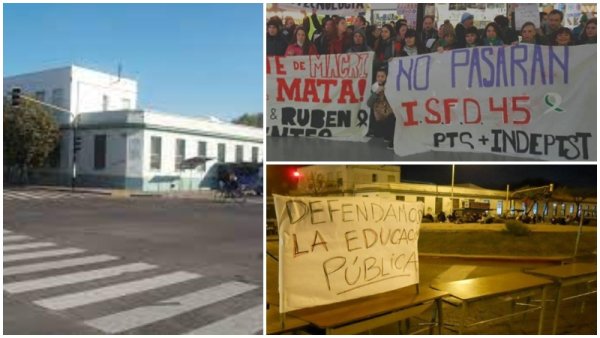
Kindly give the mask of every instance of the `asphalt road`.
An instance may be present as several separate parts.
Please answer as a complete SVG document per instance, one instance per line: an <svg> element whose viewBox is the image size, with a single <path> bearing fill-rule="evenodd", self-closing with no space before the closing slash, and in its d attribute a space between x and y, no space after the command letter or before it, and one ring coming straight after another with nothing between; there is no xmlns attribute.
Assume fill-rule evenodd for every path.
<svg viewBox="0 0 600 338"><path fill-rule="evenodd" d="M250 199L247 204L215 203L206 200L151 198L114 198L80 194L49 194L30 192L26 195L4 195L4 334L98 334L107 333L152 334L216 333L251 334L262 332L262 274L263 209L260 199Z"/></svg>

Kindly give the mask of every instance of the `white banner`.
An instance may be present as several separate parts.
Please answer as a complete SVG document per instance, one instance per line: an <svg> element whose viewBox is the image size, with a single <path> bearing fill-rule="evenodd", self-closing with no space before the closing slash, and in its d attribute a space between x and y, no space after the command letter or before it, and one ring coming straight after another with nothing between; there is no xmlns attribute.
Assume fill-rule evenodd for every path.
<svg viewBox="0 0 600 338"><path fill-rule="evenodd" d="M278 3L277 6L282 9L287 9L300 11L304 10L310 15L313 9L316 9L318 14L323 15L328 15L351 16L366 12L366 4L362 3Z"/></svg>
<svg viewBox="0 0 600 338"><path fill-rule="evenodd" d="M289 136L321 137L342 140L362 140L367 131L369 120L369 109L366 104L368 99L372 74L373 52L304 56L276 57L268 57L267 62L267 135L284 137Z"/></svg>
<svg viewBox="0 0 600 338"><path fill-rule="evenodd" d="M280 313L348 300L389 291L419 283L418 252L418 243L420 224L423 214L423 202L409 203L375 197L288 197L275 195L274 199L279 229L279 279Z"/></svg>
<svg viewBox="0 0 600 338"><path fill-rule="evenodd" d="M596 118L597 58L596 45L556 47L522 44L516 46L461 49L412 57L395 58L390 63L385 92L397 118L393 148L398 156L405 156L430 151L439 151L469 153L487 153L541 160L596 160Z"/></svg>

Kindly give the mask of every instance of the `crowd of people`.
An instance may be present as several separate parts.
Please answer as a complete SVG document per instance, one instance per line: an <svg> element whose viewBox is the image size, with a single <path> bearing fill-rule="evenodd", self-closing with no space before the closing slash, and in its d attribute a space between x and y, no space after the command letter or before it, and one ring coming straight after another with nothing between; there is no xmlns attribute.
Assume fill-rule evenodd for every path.
<svg viewBox="0 0 600 338"><path fill-rule="evenodd" d="M387 75L387 62L394 57L410 56L478 46L502 46L520 44L534 44L558 46L565 46L581 44L596 44L596 31L597 19L582 15L579 25L572 30L562 25L564 16L560 10L540 13L540 28L532 22L525 22L518 32L511 28L509 18L503 15L497 16L481 30L474 26L474 16L467 12L462 14L460 22L454 26L447 19L438 27L434 16L424 16L420 30L409 28L407 21L402 19L381 25L370 25L364 16L355 16L349 26L347 18L335 15L319 18L313 9L311 17L306 14L301 24L297 25L292 17L287 17L283 20L277 16L271 17L267 23L267 56L285 56L334 54L373 51L375 55L374 82L368 104L372 109L368 136L383 137L389 149L393 149L393 141L395 118L385 97L384 86ZM311 36L311 23L314 28Z"/></svg>

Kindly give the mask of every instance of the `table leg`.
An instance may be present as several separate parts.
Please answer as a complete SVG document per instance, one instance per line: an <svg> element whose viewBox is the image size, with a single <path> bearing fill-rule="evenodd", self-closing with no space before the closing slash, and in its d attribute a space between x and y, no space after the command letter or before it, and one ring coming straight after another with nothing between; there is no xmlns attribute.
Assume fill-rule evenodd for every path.
<svg viewBox="0 0 600 338"><path fill-rule="evenodd" d="M463 301L461 307L461 317L459 325L458 332L461 336L462 335L465 327L466 316L467 312L468 304L466 301Z"/></svg>
<svg viewBox="0 0 600 338"><path fill-rule="evenodd" d="M546 305L547 291L549 287L548 285L547 285L542 288L541 305L539 321L538 328L538 335L541 335L542 333L544 318L545 313L546 309Z"/></svg>
<svg viewBox="0 0 600 338"><path fill-rule="evenodd" d="M438 326L438 334L440 335L442 334L443 322L443 316L442 307L443 303L440 297L439 299L436 299L437 306Z"/></svg>
<svg viewBox="0 0 600 338"><path fill-rule="evenodd" d="M554 335L556 334L559 316L560 303L562 299L562 285L559 285L555 301L554 311L555 309L554 317L552 333Z"/></svg>

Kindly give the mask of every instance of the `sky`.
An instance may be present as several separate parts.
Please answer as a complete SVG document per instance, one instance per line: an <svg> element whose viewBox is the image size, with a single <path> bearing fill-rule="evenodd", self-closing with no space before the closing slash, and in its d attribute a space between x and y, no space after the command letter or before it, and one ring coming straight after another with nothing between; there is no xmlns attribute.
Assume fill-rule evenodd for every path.
<svg viewBox="0 0 600 338"><path fill-rule="evenodd" d="M72 64L116 75L120 63L122 67L122 76L138 81L138 107L191 116L214 116L226 120L248 113L263 112L263 4L4 4L4 76L13 75L66 66Z"/></svg>

